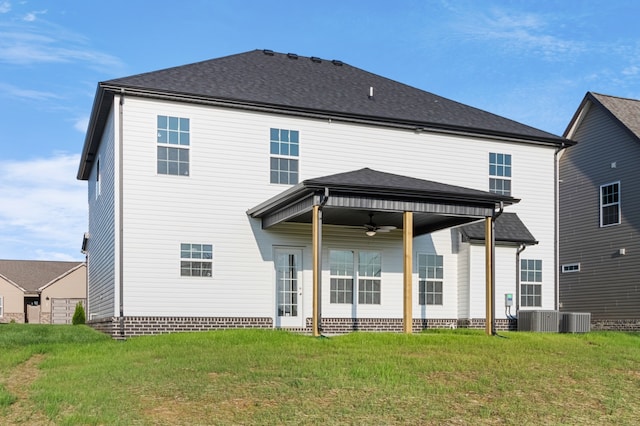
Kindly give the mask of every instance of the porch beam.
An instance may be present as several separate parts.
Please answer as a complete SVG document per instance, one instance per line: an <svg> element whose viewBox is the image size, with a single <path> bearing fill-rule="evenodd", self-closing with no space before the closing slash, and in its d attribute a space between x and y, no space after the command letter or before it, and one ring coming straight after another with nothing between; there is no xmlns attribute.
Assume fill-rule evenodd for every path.
<svg viewBox="0 0 640 426"><path fill-rule="evenodd" d="M493 335L494 333L493 327L494 323L493 313L494 275L495 262L493 244L493 218L489 216L485 220L485 264L486 278L486 297L485 331L487 335Z"/></svg>
<svg viewBox="0 0 640 426"><path fill-rule="evenodd" d="M412 291L413 287L412 272L413 261L412 257L413 229L413 212L409 211L405 211L403 215L403 284L404 282L403 291L404 312L403 317L403 332L407 334L412 334Z"/></svg>
<svg viewBox="0 0 640 426"><path fill-rule="evenodd" d="M312 321L312 333L314 337L320 336L319 322L320 308L320 296L319 292L320 288L320 275L321 267L320 263L321 243L321 232L320 205L314 205L312 211L312 241L313 283L313 298Z"/></svg>

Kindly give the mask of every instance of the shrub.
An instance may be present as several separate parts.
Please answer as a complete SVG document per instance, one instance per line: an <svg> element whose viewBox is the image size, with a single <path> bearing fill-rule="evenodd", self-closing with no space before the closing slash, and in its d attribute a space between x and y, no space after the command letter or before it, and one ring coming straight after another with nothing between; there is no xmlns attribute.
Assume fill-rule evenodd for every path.
<svg viewBox="0 0 640 426"><path fill-rule="evenodd" d="M74 325L85 324L86 318L85 311L83 306L81 302L78 302L76 306L74 314L72 318L72 324Z"/></svg>

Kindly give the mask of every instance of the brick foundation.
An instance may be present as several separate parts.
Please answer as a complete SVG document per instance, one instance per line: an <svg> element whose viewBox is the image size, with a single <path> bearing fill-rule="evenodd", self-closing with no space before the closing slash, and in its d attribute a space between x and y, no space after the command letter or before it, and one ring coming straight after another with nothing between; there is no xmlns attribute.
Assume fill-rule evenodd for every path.
<svg viewBox="0 0 640 426"><path fill-rule="evenodd" d="M88 321L87 324L99 331L110 335L115 338L125 338L144 335L151 335L178 332L189 332L222 329L251 328L273 328L272 319L268 318L205 317L123 317L122 324L117 316L105 319Z"/></svg>
<svg viewBox="0 0 640 426"><path fill-rule="evenodd" d="M129 337L191 331L200 331L242 328L257 328L270 329L274 328L273 319L264 317L247 318L235 317L124 317L121 325L119 317L111 317L103 319L87 321L87 324L97 330L109 335L115 339L125 339ZM357 331L403 333L403 323L402 318L322 318L322 334L343 334ZM428 329L442 328L449 329L460 328L485 329L485 318L463 319L419 319L413 318L412 331L416 333ZM497 331L517 331L517 322L513 320L496 320L495 327ZM312 334L312 318L306 318L305 327L284 329L295 333Z"/></svg>
<svg viewBox="0 0 640 426"><path fill-rule="evenodd" d="M118 316L104 319L87 321L87 324L97 330L116 338L125 338L137 336L171 333L176 332L191 332L224 329L253 328L274 329L273 319L265 317L246 318L238 317L124 317L121 324ZM343 334L356 331L401 333L403 329L403 318L321 318L322 334ZM451 329L458 328L485 329L485 319L413 319L412 331L416 333L426 329ZM517 331L517 324L515 320L496 320L496 331ZM288 331L304 334L312 334L312 318L306 318L305 327L295 328L284 328Z"/></svg>
<svg viewBox="0 0 640 426"><path fill-rule="evenodd" d="M640 319L618 320L594 320L592 317L591 324L591 331L613 331L636 332L640 332Z"/></svg>

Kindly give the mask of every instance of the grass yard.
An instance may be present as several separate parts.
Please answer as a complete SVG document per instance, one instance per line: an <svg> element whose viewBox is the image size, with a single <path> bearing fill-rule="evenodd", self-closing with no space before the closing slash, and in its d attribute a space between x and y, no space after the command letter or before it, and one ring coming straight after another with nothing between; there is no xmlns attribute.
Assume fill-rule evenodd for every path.
<svg viewBox="0 0 640 426"><path fill-rule="evenodd" d="M84 326L55 326L8 324L0 326L0 423L5 424L195 425L220 424L434 424L502 424L640 425L640 333L591 333L578 335L535 333L503 333L504 338L486 336L480 331L436 331L413 335L362 333L319 339L280 331L240 330L191 333L132 338L125 342L115 341Z"/></svg>

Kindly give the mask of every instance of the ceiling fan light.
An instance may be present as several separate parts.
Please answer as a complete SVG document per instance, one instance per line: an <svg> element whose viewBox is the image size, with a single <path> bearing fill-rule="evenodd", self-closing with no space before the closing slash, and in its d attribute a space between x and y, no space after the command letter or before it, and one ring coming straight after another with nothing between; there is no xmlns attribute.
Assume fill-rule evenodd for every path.
<svg viewBox="0 0 640 426"><path fill-rule="evenodd" d="M370 237L374 236L376 235L376 231L372 230L369 230L365 232L366 235Z"/></svg>

